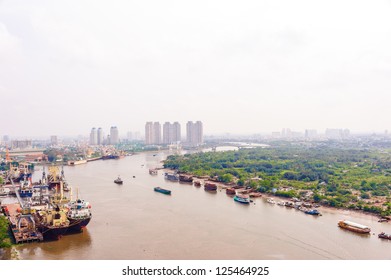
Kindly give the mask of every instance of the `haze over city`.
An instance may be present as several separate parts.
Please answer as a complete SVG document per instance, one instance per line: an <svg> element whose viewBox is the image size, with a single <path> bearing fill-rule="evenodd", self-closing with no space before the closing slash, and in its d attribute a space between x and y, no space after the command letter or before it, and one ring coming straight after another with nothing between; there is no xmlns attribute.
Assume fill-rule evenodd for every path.
<svg viewBox="0 0 391 280"><path fill-rule="evenodd" d="M3 118L0 129L0 135L6 134L11 136L88 135L92 127L102 127L107 130L115 124L123 134L127 131L143 131L146 121L178 121L183 125L190 120L204 122L204 134L235 133L242 134L278 131L286 127L296 130L315 129L321 132L328 128L348 128L352 132L383 132L390 128L391 56L391 1L356 1L346 0L321 2L307 1L197 1L192 3L180 1L68 1L64 2L42 1L37 2L2 0L0 4L0 93Z"/></svg>

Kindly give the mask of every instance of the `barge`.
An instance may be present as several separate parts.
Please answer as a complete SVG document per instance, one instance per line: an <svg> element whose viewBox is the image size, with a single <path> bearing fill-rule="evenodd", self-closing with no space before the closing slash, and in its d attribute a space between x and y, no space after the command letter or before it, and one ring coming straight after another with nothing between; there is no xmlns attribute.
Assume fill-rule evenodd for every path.
<svg viewBox="0 0 391 280"><path fill-rule="evenodd" d="M363 225L353 222L345 220L342 220L338 222L338 226L344 229L346 229L357 233L364 234L369 234L371 230L368 226Z"/></svg>

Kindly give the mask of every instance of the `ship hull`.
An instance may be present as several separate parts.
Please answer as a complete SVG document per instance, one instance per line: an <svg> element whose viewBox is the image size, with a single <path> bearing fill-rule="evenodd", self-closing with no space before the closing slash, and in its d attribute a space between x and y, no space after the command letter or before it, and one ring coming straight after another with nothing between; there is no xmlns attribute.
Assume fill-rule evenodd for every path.
<svg viewBox="0 0 391 280"><path fill-rule="evenodd" d="M58 240L64 235L67 233L69 227L50 227L43 225L38 225L38 230L42 233L44 241L51 241Z"/></svg>
<svg viewBox="0 0 391 280"><path fill-rule="evenodd" d="M70 222L70 226L67 232L67 234L78 233L82 232L84 227L85 228L88 225L91 219L91 217L87 218L81 219L78 219L68 218Z"/></svg>

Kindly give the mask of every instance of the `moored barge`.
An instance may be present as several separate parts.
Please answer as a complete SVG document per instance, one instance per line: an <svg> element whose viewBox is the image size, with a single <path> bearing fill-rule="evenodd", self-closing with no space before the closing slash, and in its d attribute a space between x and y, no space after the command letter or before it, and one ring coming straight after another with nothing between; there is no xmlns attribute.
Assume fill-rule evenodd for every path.
<svg viewBox="0 0 391 280"><path fill-rule="evenodd" d="M213 183L207 182L205 182L204 186L204 190L209 191L216 191L217 189L217 185Z"/></svg>

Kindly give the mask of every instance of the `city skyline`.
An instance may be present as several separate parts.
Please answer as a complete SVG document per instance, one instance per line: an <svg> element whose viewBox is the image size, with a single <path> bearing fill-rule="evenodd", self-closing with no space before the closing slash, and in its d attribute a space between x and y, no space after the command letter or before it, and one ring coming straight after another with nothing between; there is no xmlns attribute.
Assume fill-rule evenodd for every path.
<svg viewBox="0 0 391 280"><path fill-rule="evenodd" d="M389 51L391 47L391 2L373 0L369 6L365 1L335 0L320 3L306 0L244 1L239 5L234 1L200 1L189 3L179 1L138 3L119 1L114 5L105 1L94 1L94 7L87 1L70 1L60 4L49 1L0 1L0 92L3 116L13 116L0 124L0 135L40 137L85 135L97 122L103 127L109 127L114 123L123 131L144 131L145 120L156 119L185 123L189 120L202 119L206 124L204 135L231 133L238 134L270 133L288 127L295 131L349 128L352 133L380 133L391 129L391 114L389 110L391 85L389 81L391 66Z"/></svg>

